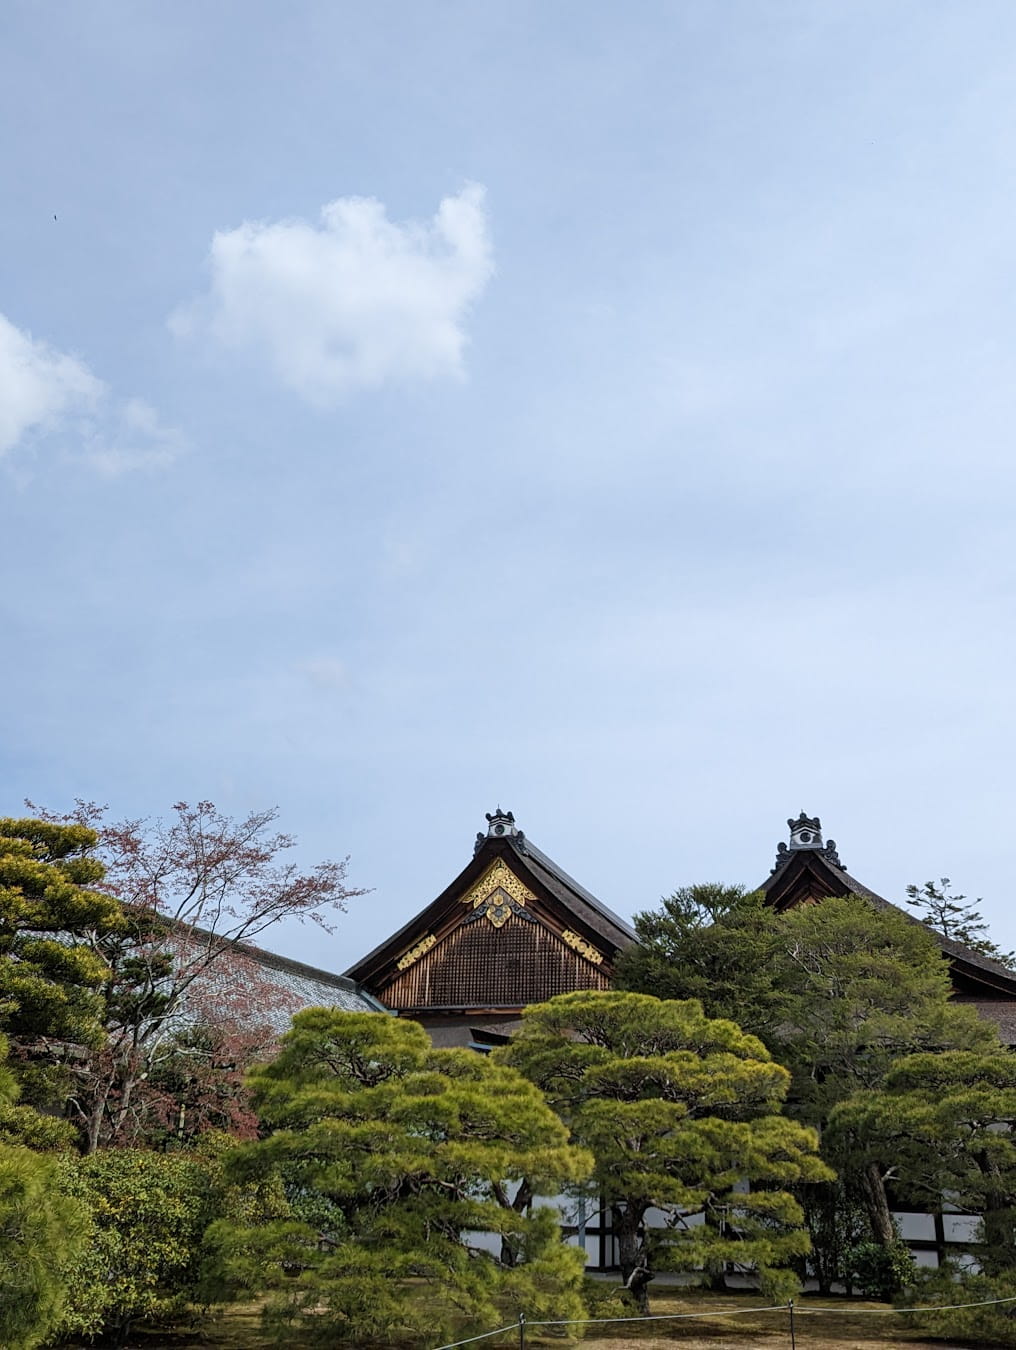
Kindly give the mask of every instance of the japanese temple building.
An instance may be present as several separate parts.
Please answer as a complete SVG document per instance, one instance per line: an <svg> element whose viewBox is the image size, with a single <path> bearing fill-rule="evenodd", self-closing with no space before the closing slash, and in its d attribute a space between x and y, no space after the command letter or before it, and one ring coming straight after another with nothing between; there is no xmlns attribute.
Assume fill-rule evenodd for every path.
<svg viewBox="0 0 1016 1350"><path fill-rule="evenodd" d="M888 901L858 881L847 871L838 854L834 840L823 842L820 819L808 817L802 812L799 818L788 820L790 843L779 843L775 866L760 888L777 910L818 902L825 898L855 896L866 901L876 909L901 911L914 922L921 922L915 916ZM935 937L948 963L955 1001L975 1005L982 1016L995 1023L1005 1045L1016 1045L1016 972L961 943L936 933Z"/></svg>
<svg viewBox="0 0 1016 1350"><path fill-rule="evenodd" d="M567 991L610 988L617 953L637 939L633 929L533 844L517 826L512 812L499 810L487 816L488 830L477 835L472 859L440 895L399 930L346 972L346 977L398 1015L411 1017L424 1025L437 1045L470 1044L482 1049L509 1037L525 1007ZM879 909L899 909L848 873L832 840L824 842L820 820L803 814L788 821L789 843L779 843L775 865L760 888L778 911L832 897L856 896ZM956 1001L975 1004L981 1014L996 1023L1006 1044L1016 1044L1016 972L954 940L935 935L949 964Z"/></svg>
<svg viewBox="0 0 1016 1350"><path fill-rule="evenodd" d="M617 953L636 939L633 929L530 842L516 824L512 813L499 810L487 816L488 830L477 835L472 860L436 899L376 949L350 968L346 975L396 1013L421 1022L437 1045L473 1044L477 1049L507 1039L525 1007L565 992L610 988Z"/></svg>
<svg viewBox="0 0 1016 1350"><path fill-rule="evenodd" d="M634 930L531 842L518 827L511 812L497 809L477 836L471 859L440 895L341 977L249 948L244 953L279 992L279 1029L297 1007L324 1004L352 1011L387 1012L419 1021L437 1046L461 1045L485 1051L510 1039L526 1006L568 991L610 989L618 953L637 940ZM857 880L845 867L832 840L824 841L820 820L803 814L788 821L789 841L779 843L775 864L760 888L777 911L830 898L855 896L878 909L896 909L914 923L921 922ZM1004 1043L1016 1046L1016 972L961 943L935 935L950 971L955 1001L972 1004L998 1026ZM944 1203L940 1213L894 1210L894 1218L920 1264L935 1265L973 1235L978 1216L954 1212ZM569 1240L586 1247L591 1268L610 1269L617 1263L608 1214L569 1213L561 1201Z"/></svg>
<svg viewBox="0 0 1016 1350"><path fill-rule="evenodd" d="M482 1052L510 1039L526 1006L569 991L610 988L617 955L637 938L634 930L533 844L517 826L513 814L499 809L487 817L487 830L478 834L471 860L440 895L400 929L346 972L346 979L359 995L373 998L395 1014L419 1021L438 1045L467 1045ZM820 820L803 814L788 821L789 841L779 843L775 864L760 888L777 911L830 898L855 896L877 909L894 909L916 924L921 921L868 888L847 871L832 840L824 841ZM955 1001L974 1004L982 1015L997 1023L1004 1043L1016 1046L1016 972L958 942L935 935L949 966ZM894 1209L894 1219L919 1264L933 1266L973 1236L978 1216L954 1212L944 1203L940 1213ZM595 1216L569 1212L561 1201L568 1239L586 1248L591 1268L613 1269L617 1259L608 1211Z"/></svg>

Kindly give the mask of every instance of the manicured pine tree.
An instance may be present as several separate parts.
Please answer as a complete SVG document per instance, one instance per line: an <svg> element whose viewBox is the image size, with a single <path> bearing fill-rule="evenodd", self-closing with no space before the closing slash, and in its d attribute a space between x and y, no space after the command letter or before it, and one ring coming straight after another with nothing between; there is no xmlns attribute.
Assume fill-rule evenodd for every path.
<svg viewBox="0 0 1016 1350"><path fill-rule="evenodd" d="M512 1203L518 1187L549 1196L586 1176L592 1160L568 1143L567 1131L536 1089L518 1073L467 1050L435 1050L418 1024L382 1016L317 1009L298 1013L276 1060L252 1074L252 1094L266 1137L236 1149L231 1169L234 1179L247 1182L280 1173L291 1201L291 1218L257 1226L222 1221L210 1232L223 1289L275 1291L268 1313L280 1327L306 1321L329 1337L364 1342L398 1335L412 1340L483 1331L518 1316L580 1316L581 1252L561 1244L554 1217L545 1210L519 1211ZM504 1262L491 1247L490 1236L512 1255Z"/></svg>
<svg viewBox="0 0 1016 1350"><path fill-rule="evenodd" d="M93 947L97 936L118 931L122 924L122 912L116 899L94 888L102 882L104 868L93 855L98 835L85 826L28 819L0 819L0 1024L16 1044L29 1050L38 1042L50 1040L87 1045L101 1042L103 1006L99 991L109 969Z"/></svg>
<svg viewBox="0 0 1016 1350"><path fill-rule="evenodd" d="M529 1076L571 1128L574 1140L594 1154L593 1189L610 1210L624 1281L643 1314L649 1310L648 1286L656 1270L715 1270L732 1261L755 1272L766 1295L781 1297L798 1286L787 1264L809 1249L801 1209L789 1189L798 1183L832 1178L830 1170L818 1159L816 1133L780 1115L791 1075L774 1061L762 1043L729 1021L706 1018L699 1002L666 1000L628 992L581 992L561 996L525 1010L523 1030L495 1057Z"/></svg>

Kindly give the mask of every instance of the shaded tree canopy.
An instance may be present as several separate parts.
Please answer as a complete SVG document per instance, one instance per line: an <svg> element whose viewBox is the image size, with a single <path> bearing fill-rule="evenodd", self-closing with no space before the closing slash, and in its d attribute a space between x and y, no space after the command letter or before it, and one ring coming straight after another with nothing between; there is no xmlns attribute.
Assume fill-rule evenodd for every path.
<svg viewBox="0 0 1016 1350"><path fill-rule="evenodd" d="M830 1134L843 1150L881 1161L891 1157L893 1182L900 1193L921 1205L936 1207L945 1193L956 1208L982 1216L981 1231L971 1247L983 1272L991 1277L1016 1270L1016 1056L1008 1052L946 1051L905 1056L892 1067L879 1091L858 1093L837 1106L830 1117Z"/></svg>
<svg viewBox="0 0 1016 1350"><path fill-rule="evenodd" d="M748 892L744 887L707 883L683 887L661 902L660 910L637 913L634 923L639 940L619 956L614 987L671 999L698 998L708 1016L732 1019L747 1031L762 1037L779 1018L779 991L773 979L773 965L778 945L778 918L761 892Z"/></svg>

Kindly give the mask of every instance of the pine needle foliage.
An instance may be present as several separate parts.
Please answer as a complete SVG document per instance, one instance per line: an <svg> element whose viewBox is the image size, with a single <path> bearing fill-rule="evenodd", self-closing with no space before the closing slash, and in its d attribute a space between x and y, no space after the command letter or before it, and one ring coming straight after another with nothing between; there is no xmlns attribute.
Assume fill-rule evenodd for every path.
<svg viewBox="0 0 1016 1350"><path fill-rule="evenodd" d="M786 1265L809 1250L801 1209L789 1189L800 1182L827 1180L833 1173L818 1159L816 1133L780 1115L790 1077L759 1041L728 1020L706 1018L700 1003L621 992L576 992L527 1009L522 1030L496 1057L536 1082L595 1160L593 1184L611 1210L623 1277L642 1311L648 1311L647 1287L656 1270L717 1270L730 1261L754 1272L766 1294L783 1296L797 1285Z"/></svg>
<svg viewBox="0 0 1016 1350"><path fill-rule="evenodd" d="M561 1244L555 1219L547 1210L521 1211L511 1203L518 1188L551 1195L588 1174L592 1159L569 1145L567 1131L532 1085L515 1071L464 1050L435 1050L418 1024L378 1016L317 1009L299 1013L277 1059L251 1076L253 1098L268 1137L235 1150L231 1175L242 1183L280 1172L290 1197L292 1216L255 1227L223 1220L209 1235L221 1289L243 1294L270 1289L268 1317L283 1341L294 1323L324 1340L412 1342L486 1330L518 1315L581 1316L581 1253ZM484 1234L500 1239L501 1255L491 1250Z"/></svg>

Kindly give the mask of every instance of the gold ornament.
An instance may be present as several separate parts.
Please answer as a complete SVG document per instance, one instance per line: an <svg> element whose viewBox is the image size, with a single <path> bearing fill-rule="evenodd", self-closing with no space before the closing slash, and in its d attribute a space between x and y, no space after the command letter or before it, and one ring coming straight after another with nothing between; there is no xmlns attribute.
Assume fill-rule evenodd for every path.
<svg viewBox="0 0 1016 1350"><path fill-rule="evenodd" d="M562 939L571 947L596 966L601 965L604 959L603 954L572 930L565 930L561 935Z"/></svg>
<svg viewBox="0 0 1016 1350"><path fill-rule="evenodd" d="M495 928L501 928L512 914L531 921L531 916L523 912L527 903L536 899L502 860L498 858L461 902L472 907L476 920L485 916Z"/></svg>
<svg viewBox="0 0 1016 1350"><path fill-rule="evenodd" d="M437 944L437 937L432 933L426 936L418 943L401 957L396 963L399 970L405 970Z"/></svg>

